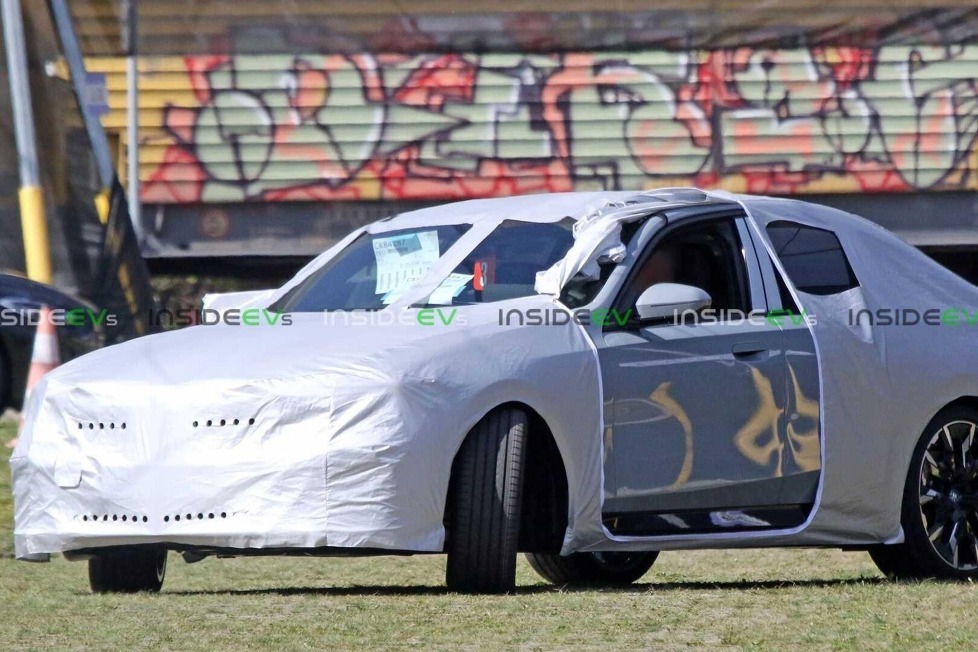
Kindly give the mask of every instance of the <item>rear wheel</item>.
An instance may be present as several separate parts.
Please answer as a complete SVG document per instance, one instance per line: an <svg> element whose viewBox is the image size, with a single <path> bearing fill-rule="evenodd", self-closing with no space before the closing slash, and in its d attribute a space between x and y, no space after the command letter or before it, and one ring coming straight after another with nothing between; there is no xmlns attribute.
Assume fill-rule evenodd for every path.
<svg viewBox="0 0 978 652"><path fill-rule="evenodd" d="M159 592L162 586L166 569L167 552L162 550L131 548L107 551L91 558L88 563L90 588L94 593L116 593Z"/></svg>
<svg viewBox="0 0 978 652"><path fill-rule="evenodd" d="M904 492L901 518L905 536L905 543L888 546L875 546L869 552L883 574L900 579L935 578L965 580L978 578L978 410L963 407L945 409L929 424L915 450Z"/></svg>
<svg viewBox="0 0 978 652"><path fill-rule="evenodd" d="M511 591L515 586L515 574L524 474L524 442L528 423L526 414L522 410L502 408L489 413L467 436L458 454L453 468L451 518L447 548L448 556L446 577L448 588L461 592L500 593Z"/></svg>
<svg viewBox="0 0 978 652"><path fill-rule="evenodd" d="M635 582L647 573L657 559L659 552L608 552L576 553L565 557L555 553L527 553L526 558L533 569L546 580L558 586L624 586Z"/></svg>

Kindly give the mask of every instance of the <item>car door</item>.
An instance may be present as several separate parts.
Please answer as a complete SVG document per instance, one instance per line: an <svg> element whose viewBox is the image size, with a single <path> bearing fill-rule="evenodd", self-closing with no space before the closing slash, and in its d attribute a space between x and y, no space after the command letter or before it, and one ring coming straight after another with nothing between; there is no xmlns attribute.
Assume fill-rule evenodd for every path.
<svg viewBox="0 0 978 652"><path fill-rule="evenodd" d="M606 412L606 498L603 511L606 524L614 534L647 535L788 527L803 522L814 493L818 473L800 478L785 448L787 376L782 325L767 315L768 301L757 255L744 216L730 215L683 220L660 231L639 253L618 294L615 309L634 312L634 301L650 282L676 282L705 289L712 297L712 308L682 319L630 323L625 327L607 326L598 345ZM666 275L658 259L668 259Z"/></svg>

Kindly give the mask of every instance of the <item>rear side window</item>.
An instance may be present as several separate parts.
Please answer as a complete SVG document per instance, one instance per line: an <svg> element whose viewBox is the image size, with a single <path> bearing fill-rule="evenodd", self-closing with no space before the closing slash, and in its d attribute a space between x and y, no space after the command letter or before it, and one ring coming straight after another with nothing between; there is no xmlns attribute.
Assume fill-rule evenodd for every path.
<svg viewBox="0 0 978 652"><path fill-rule="evenodd" d="M774 246L776 253L788 275L798 290L809 294L820 295L837 294L860 286L839 240L833 232L787 221L774 221L767 226L767 232Z"/></svg>

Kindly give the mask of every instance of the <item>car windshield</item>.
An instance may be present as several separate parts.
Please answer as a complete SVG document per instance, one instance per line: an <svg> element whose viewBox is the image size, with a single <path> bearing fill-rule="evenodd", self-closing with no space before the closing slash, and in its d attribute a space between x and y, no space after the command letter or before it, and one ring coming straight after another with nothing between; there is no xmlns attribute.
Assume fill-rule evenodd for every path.
<svg viewBox="0 0 978 652"><path fill-rule="evenodd" d="M271 308L285 312L312 312L342 310L373 310L382 309L402 293L410 289L472 225L465 224L413 228L374 234L364 233L324 265L282 296Z"/></svg>
<svg viewBox="0 0 978 652"><path fill-rule="evenodd" d="M487 303L536 294L534 287L537 273L547 269L563 258L573 244L572 220L567 219L557 223L533 223L513 221L503 222L478 245L441 283L429 296L426 303L430 305L463 305L477 303Z"/></svg>
<svg viewBox="0 0 978 652"><path fill-rule="evenodd" d="M362 234L335 257L282 296L270 308L286 312L309 312L349 310L376 310L384 308L413 287L472 225L459 225L420 227L377 234ZM503 222L476 246L427 298L428 305L459 305L500 300L532 295L537 272L547 269L565 256L573 242L572 220L568 219L558 223Z"/></svg>

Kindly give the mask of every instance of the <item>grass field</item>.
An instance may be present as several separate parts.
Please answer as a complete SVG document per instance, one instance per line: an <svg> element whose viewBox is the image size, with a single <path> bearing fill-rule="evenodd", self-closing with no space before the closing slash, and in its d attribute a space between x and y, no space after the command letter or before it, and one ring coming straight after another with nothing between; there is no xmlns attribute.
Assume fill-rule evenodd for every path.
<svg viewBox="0 0 978 652"><path fill-rule="evenodd" d="M6 447L3 451L0 473L0 586L0 650L29 649L367 649L391 647L552 649L565 647L678 649L692 647L719 649L978 649L978 586L940 583L904 584L885 582L865 554L834 551L738 551L665 553L641 583L622 591L567 591L544 585L521 560L518 593L510 596L459 596L443 589L443 557L352 559L259 558L227 560L210 559L190 566L171 553L166 584L161 595L95 596L87 591L86 565L57 559L49 564L27 564L11 560L11 505ZM13 437L13 424L1 424L0 441Z"/></svg>

